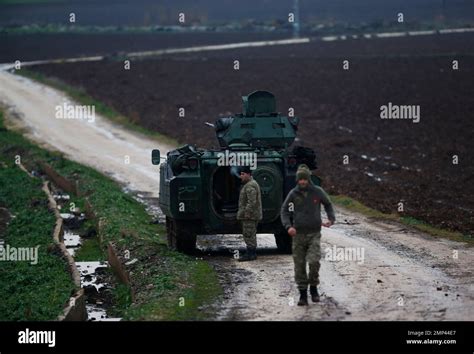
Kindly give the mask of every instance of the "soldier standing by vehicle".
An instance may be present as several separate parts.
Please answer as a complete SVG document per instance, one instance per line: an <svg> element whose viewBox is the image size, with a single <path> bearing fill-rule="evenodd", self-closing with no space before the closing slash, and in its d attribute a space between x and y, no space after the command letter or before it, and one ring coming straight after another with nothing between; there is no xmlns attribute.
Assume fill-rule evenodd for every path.
<svg viewBox="0 0 474 354"><path fill-rule="evenodd" d="M335 223L335 216L331 201L323 189L312 184L311 179L311 173L309 169L305 164L299 166L296 174L297 186L290 191L282 205L281 210L281 219L283 225L293 239L292 246L295 274L295 278L300 294L300 298L298 302L298 306L303 306L308 305L307 294L309 284L311 297L313 302L319 302L319 296L317 288L319 281L319 275L321 252L320 248L321 234L321 226L329 227ZM320 204L324 205L329 221L322 224ZM307 276L306 263L309 263L309 274Z"/></svg>
<svg viewBox="0 0 474 354"><path fill-rule="evenodd" d="M256 253L257 243L256 234L258 222L262 219L262 210L261 193L259 185L252 177L250 167L242 167L240 170L240 178L243 184L240 192L238 208L237 220L241 220L243 237L247 247L247 251L244 255L239 257L239 261L250 261L256 259Z"/></svg>

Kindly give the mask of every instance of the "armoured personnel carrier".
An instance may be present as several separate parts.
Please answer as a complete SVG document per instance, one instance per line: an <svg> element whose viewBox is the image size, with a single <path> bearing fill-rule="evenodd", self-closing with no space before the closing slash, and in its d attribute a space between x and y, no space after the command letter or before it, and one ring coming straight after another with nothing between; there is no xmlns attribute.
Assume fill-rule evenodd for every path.
<svg viewBox="0 0 474 354"><path fill-rule="evenodd" d="M160 150L152 150L152 163L160 167L159 206L165 215L168 241L170 247L186 253L192 253L195 248L197 234L218 234L241 233L241 228L236 218L240 188L239 167L245 165L253 169L252 176L260 185L262 196L263 219L258 226L258 233L274 233L278 250L284 253L291 253L291 239L281 225L280 216L280 207L289 191L296 185L295 176L298 165L304 163L313 170L317 168L315 154L312 149L294 145L299 119L295 117L288 117L276 112L276 102L273 94L266 91L257 91L243 97L243 112L232 116L217 119L215 124L210 124L215 130L220 149L215 150L199 149L189 144L169 152L165 162L160 163ZM320 185L320 178L312 174L313 184Z"/></svg>

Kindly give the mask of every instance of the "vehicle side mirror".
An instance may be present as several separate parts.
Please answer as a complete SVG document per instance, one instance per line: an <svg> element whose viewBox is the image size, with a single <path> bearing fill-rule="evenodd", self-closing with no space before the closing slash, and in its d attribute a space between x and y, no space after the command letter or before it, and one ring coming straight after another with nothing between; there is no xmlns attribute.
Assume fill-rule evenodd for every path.
<svg viewBox="0 0 474 354"><path fill-rule="evenodd" d="M151 154L152 160L152 164L155 165L159 165L160 163L160 151L157 149L153 149L152 152L152 156Z"/></svg>

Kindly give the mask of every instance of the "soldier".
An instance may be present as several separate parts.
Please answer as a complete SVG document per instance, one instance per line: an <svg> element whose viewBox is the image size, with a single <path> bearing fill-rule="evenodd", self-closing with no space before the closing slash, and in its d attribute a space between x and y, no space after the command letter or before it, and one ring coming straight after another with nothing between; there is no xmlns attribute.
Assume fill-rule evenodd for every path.
<svg viewBox="0 0 474 354"><path fill-rule="evenodd" d="M321 232L321 226L329 227L335 223L335 216L331 201L323 189L312 184L311 179L311 173L309 169L305 164L299 166L296 174L297 186L290 191L281 208L281 219L283 225L293 239L292 246L295 274L295 280L300 293L300 298L297 306L303 306L308 305L307 294L309 284L310 288L310 293L313 302L319 302L319 296L317 288L319 281L319 274L321 253L320 248ZM320 204L324 205L329 221L322 224ZM309 274L307 276L306 263L309 263Z"/></svg>
<svg viewBox="0 0 474 354"><path fill-rule="evenodd" d="M247 251L244 255L239 257L239 261L250 261L256 259L256 246L257 248L256 232L258 223L262 218L262 212L261 193L259 185L252 177L250 167L242 167L240 170L240 178L243 185L240 192L237 219L242 222L243 237L247 247Z"/></svg>

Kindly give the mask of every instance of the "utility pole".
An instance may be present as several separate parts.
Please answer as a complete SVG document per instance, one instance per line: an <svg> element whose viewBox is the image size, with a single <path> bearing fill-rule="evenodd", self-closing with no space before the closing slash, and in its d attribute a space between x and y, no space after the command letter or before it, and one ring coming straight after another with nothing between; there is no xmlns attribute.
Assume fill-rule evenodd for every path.
<svg viewBox="0 0 474 354"><path fill-rule="evenodd" d="M442 11L441 15L442 21L444 23L446 23L446 0L442 0L442 6L441 13Z"/></svg>
<svg viewBox="0 0 474 354"><path fill-rule="evenodd" d="M293 33L294 38L299 38L300 32L300 17L299 4L299 0L294 0L294 10L293 8L294 14Z"/></svg>

